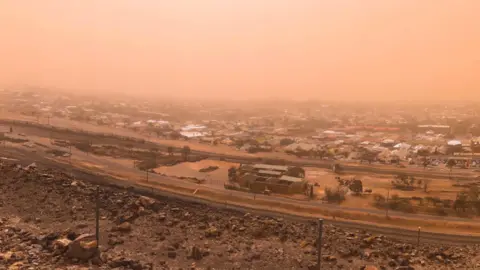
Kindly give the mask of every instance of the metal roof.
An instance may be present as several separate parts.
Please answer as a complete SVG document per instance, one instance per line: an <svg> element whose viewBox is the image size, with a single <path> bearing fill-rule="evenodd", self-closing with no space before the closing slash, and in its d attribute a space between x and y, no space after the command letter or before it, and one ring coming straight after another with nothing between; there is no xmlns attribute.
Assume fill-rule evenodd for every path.
<svg viewBox="0 0 480 270"><path fill-rule="evenodd" d="M260 164L257 164L253 165L253 168L258 169L270 170L277 171L288 171L288 166L276 165Z"/></svg>
<svg viewBox="0 0 480 270"><path fill-rule="evenodd" d="M268 170L259 170L258 174L259 173L262 174L266 174L278 176L282 174L281 172Z"/></svg>
<svg viewBox="0 0 480 270"><path fill-rule="evenodd" d="M289 176L284 175L280 177L279 180L283 180L293 182L303 182L304 180L305 179Z"/></svg>

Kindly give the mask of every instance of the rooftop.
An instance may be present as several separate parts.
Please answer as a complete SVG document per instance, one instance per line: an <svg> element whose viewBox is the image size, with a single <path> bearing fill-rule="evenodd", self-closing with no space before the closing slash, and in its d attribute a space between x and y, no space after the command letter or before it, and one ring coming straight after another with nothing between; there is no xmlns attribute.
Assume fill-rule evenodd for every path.
<svg viewBox="0 0 480 270"><path fill-rule="evenodd" d="M260 164L256 164L252 166L254 167L252 168L257 169L264 170L281 171L288 171L288 166L276 165Z"/></svg>
<svg viewBox="0 0 480 270"><path fill-rule="evenodd" d="M280 177L279 180L281 180L293 182L303 182L304 180L305 179L289 176L284 175Z"/></svg>
<svg viewBox="0 0 480 270"><path fill-rule="evenodd" d="M279 176L282 174L282 173L278 171L266 170L261 170L257 173L264 174L272 175Z"/></svg>

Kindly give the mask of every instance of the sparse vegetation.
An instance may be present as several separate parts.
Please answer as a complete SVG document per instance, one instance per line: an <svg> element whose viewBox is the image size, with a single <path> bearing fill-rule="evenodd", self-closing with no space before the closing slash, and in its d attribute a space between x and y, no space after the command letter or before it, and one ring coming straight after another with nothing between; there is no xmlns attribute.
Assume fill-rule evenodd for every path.
<svg viewBox="0 0 480 270"><path fill-rule="evenodd" d="M187 161L189 156L191 152L191 150L189 146L184 146L182 149L182 154L184 161Z"/></svg>
<svg viewBox="0 0 480 270"><path fill-rule="evenodd" d="M216 166L209 166L205 168L202 168L198 171L201 172L205 173L207 172L211 172L216 170L220 167Z"/></svg>
<svg viewBox="0 0 480 270"><path fill-rule="evenodd" d="M289 138L284 138L280 140L280 145L282 146L286 146L294 143L295 141Z"/></svg>
<svg viewBox="0 0 480 270"><path fill-rule="evenodd" d="M73 144L74 147L81 151L86 152L91 152L92 150L92 146L90 142L86 142L82 141L84 142L77 142Z"/></svg>
<svg viewBox="0 0 480 270"><path fill-rule="evenodd" d="M392 186L396 189L409 191L414 189L415 178L412 176L408 177L408 175L402 174L398 174L392 181Z"/></svg>
<svg viewBox="0 0 480 270"><path fill-rule="evenodd" d="M292 167L287 171L286 175L294 177L303 178L305 177L305 170L303 168L299 167Z"/></svg>
<svg viewBox="0 0 480 270"><path fill-rule="evenodd" d="M228 170L228 177L229 181L234 181L236 180L237 172L237 168L232 166Z"/></svg>
<svg viewBox="0 0 480 270"><path fill-rule="evenodd" d="M169 155L169 156L173 156L174 149L172 148L174 147L169 146L167 149L167 151Z"/></svg>
<svg viewBox="0 0 480 270"><path fill-rule="evenodd" d="M345 189L339 187L335 188L332 188L326 187L324 191L325 191L325 195L324 199L329 202L332 203L339 203L344 201L345 199L346 192Z"/></svg>
<svg viewBox="0 0 480 270"><path fill-rule="evenodd" d="M456 161L452 159L449 159L447 162L446 166L448 167L450 171L449 172L449 177L451 178L452 171L454 166L456 165Z"/></svg>

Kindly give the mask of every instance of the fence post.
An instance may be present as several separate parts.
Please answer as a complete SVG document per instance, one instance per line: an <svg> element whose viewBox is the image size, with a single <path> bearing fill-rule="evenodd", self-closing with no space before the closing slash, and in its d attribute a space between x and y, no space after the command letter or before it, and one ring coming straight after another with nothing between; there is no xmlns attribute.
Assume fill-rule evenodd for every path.
<svg viewBox="0 0 480 270"><path fill-rule="evenodd" d="M420 238L421 228L419 225L418 229L417 242L417 247L419 247L420 242Z"/></svg>
<svg viewBox="0 0 480 270"><path fill-rule="evenodd" d="M99 246L99 239L100 235L99 228L99 218L100 220L99 213L100 204L99 193L99 186L97 186L96 193L96 232L97 250Z"/></svg>
<svg viewBox="0 0 480 270"><path fill-rule="evenodd" d="M318 230L317 249L317 269L320 270L321 270L321 255L322 243L323 225L323 219L319 219L318 222Z"/></svg>
<svg viewBox="0 0 480 270"><path fill-rule="evenodd" d="M389 196L390 190L389 188L387 192L386 205L386 218L388 218L389 202Z"/></svg>

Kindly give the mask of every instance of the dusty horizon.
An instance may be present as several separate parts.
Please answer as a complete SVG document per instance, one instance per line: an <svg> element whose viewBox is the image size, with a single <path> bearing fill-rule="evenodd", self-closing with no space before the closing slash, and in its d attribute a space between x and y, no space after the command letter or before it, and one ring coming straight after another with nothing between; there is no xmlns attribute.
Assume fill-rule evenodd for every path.
<svg viewBox="0 0 480 270"><path fill-rule="evenodd" d="M480 79L474 76L480 72L480 21L476 18L480 5L479 1L367 1L304 1L298 4L287 0L277 1L237 1L233 2L217 0L200 1L112 1L67 1L55 0L24 3L12 0L0 1L0 59L0 86L30 85L90 93L124 93L129 95L227 99L231 97L263 99L271 97L281 98L341 100L448 100L480 100Z"/></svg>

